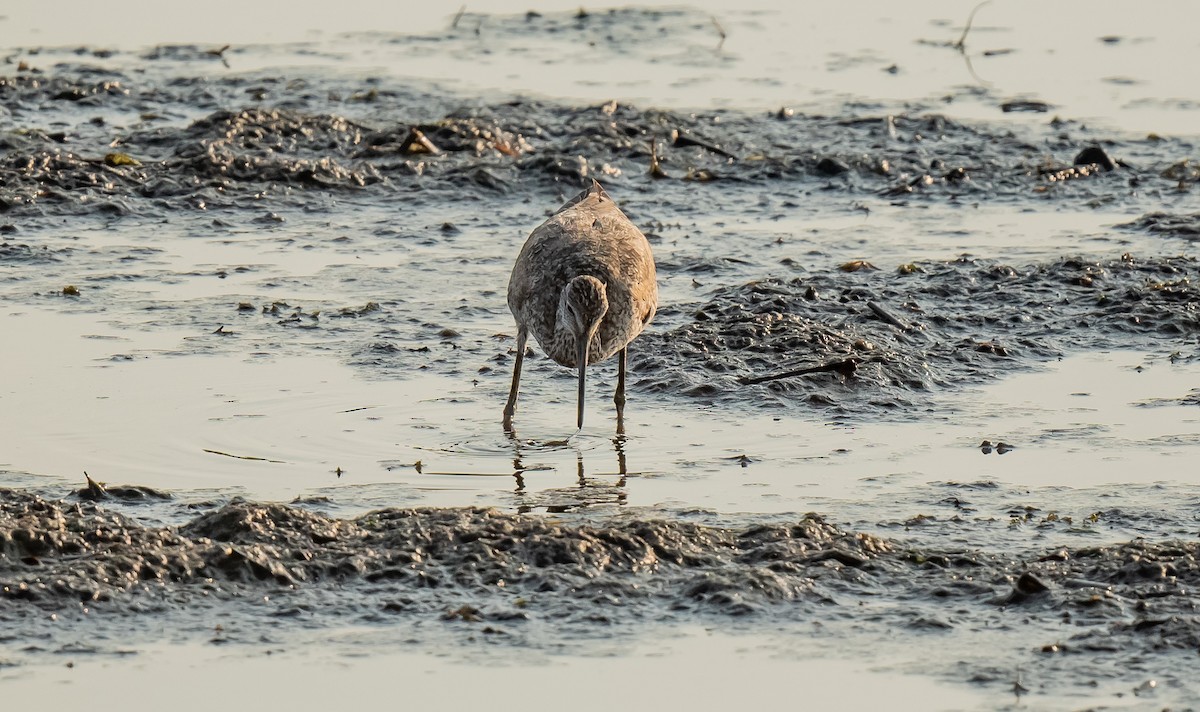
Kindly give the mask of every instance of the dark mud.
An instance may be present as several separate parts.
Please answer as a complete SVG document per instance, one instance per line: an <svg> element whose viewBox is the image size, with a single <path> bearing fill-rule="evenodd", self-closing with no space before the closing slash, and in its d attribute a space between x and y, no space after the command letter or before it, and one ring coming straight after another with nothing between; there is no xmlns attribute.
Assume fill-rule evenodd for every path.
<svg viewBox="0 0 1200 712"><path fill-rule="evenodd" d="M11 489L0 491L0 615L11 632L6 639L29 641L21 632L52 613L70 626L41 631L25 654L83 643L97 653L128 640L105 641L109 625L164 614L186 630L204 631L211 612L219 606L227 628L252 630L260 619L299 619L318 626L389 620L466 625L465 634L491 631L521 645L556 646L588 630L623 636L638 625L736 617L748 625L774 625L782 620L818 620L831 631L895 626L945 635L988 626L1013 638L991 652L990 663L966 670L979 683L1009 678L1017 665L1043 683L1081 673L1060 671L1056 659L1086 653L1095 657L1082 674L1113 664L1145 668L1145 655L1176 652L1177 657L1158 657L1152 672L1175 685L1200 647L1194 590L1200 584L1199 543L1173 540L1059 547L1010 552L920 544L848 531L812 513L787 522L722 526L633 515L613 519L565 520L508 514L486 509L386 509L347 521L284 505L233 501L172 527L146 525L90 501L53 501Z"/></svg>
<svg viewBox="0 0 1200 712"><path fill-rule="evenodd" d="M1193 240L1200 238L1200 213L1182 214L1176 214L1160 212L1155 212L1144 215L1137 220L1122 226L1130 229L1145 230L1152 233L1177 237Z"/></svg>
<svg viewBox="0 0 1200 712"><path fill-rule="evenodd" d="M593 604L656 601L680 610L707 606L744 614L765 603L805 597L812 588L811 577L827 560L858 568L891 545L870 536L844 533L817 518L807 518L791 527L734 532L672 521L628 521L606 526L574 526L543 518L508 515L494 510L429 509L377 511L348 522L283 505L234 502L176 528L145 527L120 515L85 504L59 504L7 490L4 495L6 580L4 590L7 597L54 609L68 603L106 601L125 595L169 595L216 581L233 587L386 584L394 593L421 597L426 590L436 589L430 600L414 601L414 610L439 610L439 599L483 597L488 604L512 607L515 600L546 594L565 594L547 613L558 618L592 615ZM530 614L538 607L521 605Z"/></svg>
<svg viewBox="0 0 1200 712"><path fill-rule="evenodd" d="M815 273L793 264L800 277L763 280L720 290L682 326L643 337L637 386L653 391L689 394L713 401L742 400L775 405L795 401L834 406L844 412L883 412L920 403L931 390L975 383L1073 351L1113 349L1135 344L1147 350L1194 351L1200 338L1200 263L1189 257L1140 259L1130 254L1108 261L1069 259L1034 265L1012 265L968 256L949 262L905 264L897 270L879 270L867 265L845 265L854 271ZM760 385L746 385L744 379L846 359L861 362L850 377L836 373L784 379Z"/></svg>
<svg viewBox="0 0 1200 712"><path fill-rule="evenodd" d="M463 102L372 79L345 97L345 81L261 76L195 77L166 74L63 63L50 74L24 72L0 79L0 98L10 109L13 124L0 135L0 209L9 219L62 214L167 215L171 210L301 206L312 209L318 193L363 191L380 198L414 200L426 192L485 200L516 192L571 192L592 176L627 190L653 191L677 203L684 194L718 202L721 193L785 183L836 194L902 200L1065 202L1089 207L1130 206L1178 198L1197 177L1179 169L1195 152L1189 141L1158 137L1142 139L1103 135L1061 119L1025 132L959 122L936 114L837 116L720 111L698 114L642 108L616 103L578 108L525 98L496 103ZM652 143L656 151L664 181L650 177ZM414 127L424 139L412 141Z"/></svg>

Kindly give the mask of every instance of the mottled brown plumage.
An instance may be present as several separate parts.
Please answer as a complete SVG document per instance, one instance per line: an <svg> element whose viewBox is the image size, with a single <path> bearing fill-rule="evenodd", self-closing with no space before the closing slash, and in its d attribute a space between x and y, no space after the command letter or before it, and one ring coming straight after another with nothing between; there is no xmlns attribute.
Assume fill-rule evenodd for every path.
<svg viewBox="0 0 1200 712"><path fill-rule="evenodd" d="M517 352L509 398L503 413L506 427L512 427L527 336L533 335L547 355L562 365L579 369L577 424L582 428L585 367L620 353L617 390L614 398L619 416L623 413L627 346L651 320L657 307L657 288L654 261L647 239L624 214L596 181L561 208L530 234L515 263L508 289L508 303L518 325Z"/></svg>

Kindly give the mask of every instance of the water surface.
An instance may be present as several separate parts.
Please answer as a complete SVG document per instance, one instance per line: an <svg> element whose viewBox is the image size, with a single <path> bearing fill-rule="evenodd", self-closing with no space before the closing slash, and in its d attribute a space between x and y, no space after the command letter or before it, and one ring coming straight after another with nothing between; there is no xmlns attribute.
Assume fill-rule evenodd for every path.
<svg viewBox="0 0 1200 712"><path fill-rule="evenodd" d="M472 4L454 26L441 10L374 6L262 18L218 3L184 29L143 8L65 23L16 7L0 24L11 61L0 88L0 368L0 484L6 491L0 569L4 685L19 699L74 699L93 676L144 678L167 658L208 675L279 675L300 667L379 693L377 664L428 666L433 677L479 675L509 656L540 661L506 671L523 680L607 673L649 681L723 660L765 700L781 699L780 679L804 672L838 681L830 694L850 707L874 705L867 681L946 709L1189 701L1193 696L1197 410L1196 116L1186 64L1197 52L1186 7L1104 10L1081 4L994 3L981 8L959 53L965 8L956 2L819 14L780 6L589 9ZM503 298L513 258L531 228L595 177L651 239L663 303L652 329L634 345L625 435L615 433L612 363L593 369L586 428L573 436L572 374L537 356L527 361L515 433L500 428L515 330ZM850 379L828 374L750 385L743 380L848 357L862 362ZM416 125L442 150L420 155L403 146ZM672 701L709 693L662 686ZM669 178L650 177L651 144ZM85 471L109 491L82 490Z"/></svg>

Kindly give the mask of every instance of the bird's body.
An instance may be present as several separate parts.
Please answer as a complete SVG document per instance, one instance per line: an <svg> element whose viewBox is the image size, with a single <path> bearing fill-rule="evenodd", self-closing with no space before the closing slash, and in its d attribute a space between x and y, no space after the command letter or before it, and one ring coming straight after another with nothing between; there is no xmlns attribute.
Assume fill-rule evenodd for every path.
<svg viewBox="0 0 1200 712"><path fill-rule="evenodd" d="M510 422L515 406L526 338L531 333L547 355L559 364L579 370L579 424L582 428L584 374L586 367L620 353L621 361L616 401L619 413L623 407L626 347L650 321L657 309L657 288L654 262L648 241L595 181L591 186L563 206L530 234L515 263L508 289L508 303L518 325L517 357L509 400L505 410L506 425Z"/></svg>

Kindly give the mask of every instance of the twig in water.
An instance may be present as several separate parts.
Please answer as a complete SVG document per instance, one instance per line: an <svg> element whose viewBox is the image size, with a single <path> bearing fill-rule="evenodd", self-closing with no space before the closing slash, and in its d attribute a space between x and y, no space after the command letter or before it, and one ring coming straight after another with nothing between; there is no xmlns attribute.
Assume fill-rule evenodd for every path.
<svg viewBox="0 0 1200 712"><path fill-rule="evenodd" d="M911 341L904 336L907 334L915 334L928 342L931 337L922 329L894 315L888 311L881 305L875 302L868 302L868 307L880 320L897 328L902 333L896 334L896 338L903 343L911 343Z"/></svg>
<svg viewBox="0 0 1200 712"><path fill-rule="evenodd" d="M85 470L84 472L87 484L87 490L92 499L102 499L107 497L108 493L104 486L104 484L93 480Z"/></svg>
<svg viewBox="0 0 1200 712"><path fill-rule="evenodd" d="M843 360L829 363L818 366L809 367L765 376L739 378L739 382L744 385L752 385L799 376L823 372L836 372L846 378L852 377L862 362L855 357Z"/></svg>
<svg viewBox="0 0 1200 712"><path fill-rule="evenodd" d="M737 160L736 155L722 148L718 145L701 140L690 135L685 131L678 129L671 129L672 145L675 147L685 147L692 146L699 147L727 158Z"/></svg>
<svg viewBox="0 0 1200 712"><path fill-rule="evenodd" d="M715 16L711 17L712 23L719 34L720 40L716 48L716 51L720 51L722 48L727 36L726 32Z"/></svg>
<svg viewBox="0 0 1200 712"><path fill-rule="evenodd" d="M980 77L974 69L970 56L964 52L962 55L969 73L981 86L988 87L993 87L992 83Z"/></svg>
<svg viewBox="0 0 1200 712"><path fill-rule="evenodd" d="M456 29L466 10L466 6L464 3L459 9L455 15L450 27L452 30Z"/></svg>
<svg viewBox="0 0 1200 712"><path fill-rule="evenodd" d="M965 40L972 26L973 19L978 10L985 5L989 4L990 0L985 0L973 8L968 18L962 34L958 40L952 46L961 53L965 53Z"/></svg>
<svg viewBox="0 0 1200 712"><path fill-rule="evenodd" d="M207 50L205 53L210 56L213 56L219 59L226 68L230 68L229 62L225 56L225 52L231 48L231 45L227 44L219 48Z"/></svg>
<svg viewBox="0 0 1200 712"><path fill-rule="evenodd" d="M1022 684L1022 676L1020 667L1018 667L1016 671L1016 676L1012 685L1012 690L1018 702L1020 701L1021 695L1029 692L1030 690Z"/></svg>
<svg viewBox="0 0 1200 712"><path fill-rule="evenodd" d="M259 461L280 464L287 464L282 461L265 458L256 456L238 455L211 449L204 448L203 451L207 453L238 459L254 461Z"/></svg>
<svg viewBox="0 0 1200 712"><path fill-rule="evenodd" d="M872 312L883 321L903 331L907 331L912 327L889 312L879 304L875 302L869 302L868 305Z"/></svg>
<svg viewBox="0 0 1200 712"><path fill-rule="evenodd" d="M650 177L659 179L670 177L663 169L657 155L657 139L652 139L650 144L651 156L649 171Z"/></svg>
<svg viewBox="0 0 1200 712"><path fill-rule="evenodd" d="M412 127L399 148L400 153L413 154L420 153L437 154L441 152L439 148L429 140L427 136L418 128Z"/></svg>

